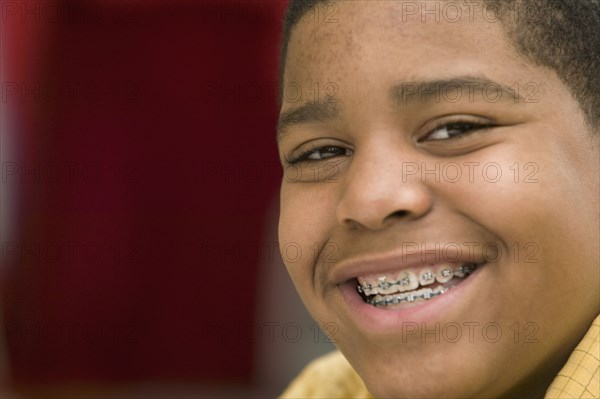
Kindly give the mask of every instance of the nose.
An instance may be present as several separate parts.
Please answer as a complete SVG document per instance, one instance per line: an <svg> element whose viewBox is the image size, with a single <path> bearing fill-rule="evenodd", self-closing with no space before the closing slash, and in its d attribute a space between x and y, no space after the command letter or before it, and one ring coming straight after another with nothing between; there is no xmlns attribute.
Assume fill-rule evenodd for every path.
<svg viewBox="0 0 600 399"><path fill-rule="evenodd" d="M402 161L402 155L390 148L380 151L356 153L344 179L341 197L336 210L336 216L339 224L352 229L359 228L373 230L382 230L392 223L413 221L421 218L430 212L433 202L431 190L420 177L420 173L414 173L416 162L408 161Z"/></svg>

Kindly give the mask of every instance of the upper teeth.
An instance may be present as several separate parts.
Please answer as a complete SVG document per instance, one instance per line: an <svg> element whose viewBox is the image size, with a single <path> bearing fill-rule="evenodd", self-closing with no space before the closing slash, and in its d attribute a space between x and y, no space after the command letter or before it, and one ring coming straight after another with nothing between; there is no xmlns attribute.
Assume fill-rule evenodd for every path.
<svg viewBox="0 0 600 399"><path fill-rule="evenodd" d="M449 281L454 277L462 278L471 273L475 270L476 265L472 264L466 264L455 269L448 265L438 266L434 269L429 267L418 271L410 270L404 270L394 275L386 275L378 276L375 281L373 276L367 277L358 277L359 285L357 288L367 296L383 294L384 295L415 290L420 286L426 286L432 284L436 281L443 284Z"/></svg>

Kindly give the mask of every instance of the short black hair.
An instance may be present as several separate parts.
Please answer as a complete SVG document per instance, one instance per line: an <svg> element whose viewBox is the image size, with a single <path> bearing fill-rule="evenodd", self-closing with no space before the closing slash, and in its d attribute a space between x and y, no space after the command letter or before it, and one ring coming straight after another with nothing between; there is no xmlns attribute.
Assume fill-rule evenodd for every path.
<svg viewBox="0 0 600 399"><path fill-rule="evenodd" d="M593 131L598 131L600 123L600 0L483 0L482 4L502 22L504 29L518 53L535 65L548 67L556 72L570 90L574 98L578 101L588 123ZM285 16L280 51L279 77L280 83L279 97L281 105L283 81L288 45L293 28L304 15L316 6L332 0L290 0Z"/></svg>

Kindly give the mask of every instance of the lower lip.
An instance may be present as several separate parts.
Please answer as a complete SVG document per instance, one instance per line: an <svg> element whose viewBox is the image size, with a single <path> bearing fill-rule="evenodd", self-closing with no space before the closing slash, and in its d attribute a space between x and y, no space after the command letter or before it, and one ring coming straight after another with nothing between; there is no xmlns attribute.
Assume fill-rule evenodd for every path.
<svg viewBox="0 0 600 399"><path fill-rule="evenodd" d="M471 288L475 285L482 270L486 268L487 264L480 266L462 282L443 294L425 301L415 302L407 306L391 309L376 307L365 302L358 293L354 284L349 282L339 286L350 317L359 328L368 333L378 332L383 333L400 331L404 323L424 323L440 321L443 315L455 314L454 310L461 303L465 303Z"/></svg>

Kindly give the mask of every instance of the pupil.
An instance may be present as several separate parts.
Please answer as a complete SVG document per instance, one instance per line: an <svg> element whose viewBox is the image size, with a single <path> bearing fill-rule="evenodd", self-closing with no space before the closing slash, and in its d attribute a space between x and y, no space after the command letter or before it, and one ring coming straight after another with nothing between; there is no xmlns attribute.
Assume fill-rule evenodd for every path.
<svg viewBox="0 0 600 399"><path fill-rule="evenodd" d="M471 129L471 125L466 123L455 123L457 124L453 124L449 125L449 127L448 131L449 135L454 135L462 133L467 131Z"/></svg>

